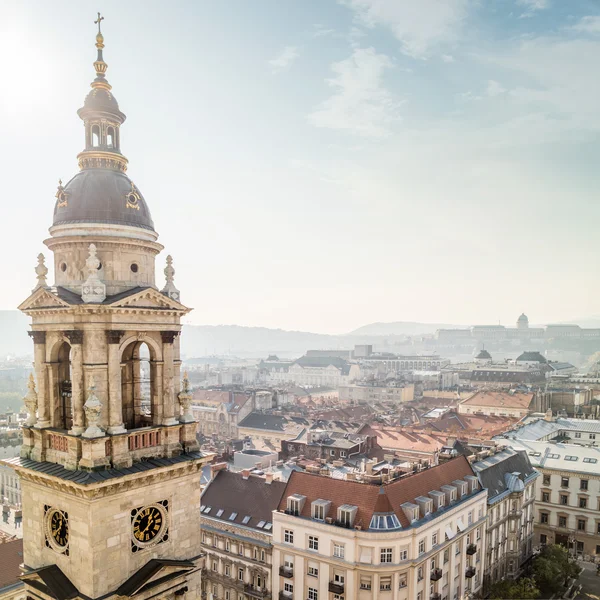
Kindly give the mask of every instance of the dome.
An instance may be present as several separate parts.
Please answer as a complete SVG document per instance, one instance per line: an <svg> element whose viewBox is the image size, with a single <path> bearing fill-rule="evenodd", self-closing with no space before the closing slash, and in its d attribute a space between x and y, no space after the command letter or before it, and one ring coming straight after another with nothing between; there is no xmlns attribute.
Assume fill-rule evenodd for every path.
<svg viewBox="0 0 600 600"><path fill-rule="evenodd" d="M487 350L483 349L479 352L479 354L474 358L479 359L486 359L491 360L492 358L490 354Z"/></svg>
<svg viewBox="0 0 600 600"><path fill-rule="evenodd" d="M518 321L519 322L528 322L528 317L523 313L519 316Z"/></svg>
<svg viewBox="0 0 600 600"><path fill-rule="evenodd" d="M64 187L62 197L58 198L55 205L53 226L74 223L100 223L122 225L137 227L154 231L154 225L147 205L140 191L123 172L108 169L97 168L83 170L74 176Z"/></svg>

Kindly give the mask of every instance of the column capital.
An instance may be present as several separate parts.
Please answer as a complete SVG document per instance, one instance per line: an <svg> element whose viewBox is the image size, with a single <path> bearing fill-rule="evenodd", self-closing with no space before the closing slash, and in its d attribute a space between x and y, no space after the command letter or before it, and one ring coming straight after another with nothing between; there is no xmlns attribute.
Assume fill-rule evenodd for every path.
<svg viewBox="0 0 600 600"><path fill-rule="evenodd" d="M33 340L35 345L36 344L44 344L46 341L46 332L44 331L29 331L28 334Z"/></svg>
<svg viewBox="0 0 600 600"><path fill-rule="evenodd" d="M180 333L179 331L160 331L161 335L162 341L165 344L173 344L175 339Z"/></svg>
<svg viewBox="0 0 600 600"><path fill-rule="evenodd" d="M107 330L106 333L107 343L110 344L119 344L124 334L124 331L120 330Z"/></svg>
<svg viewBox="0 0 600 600"><path fill-rule="evenodd" d="M68 330L63 332L66 338L73 344L83 344L83 336L84 332L81 330Z"/></svg>

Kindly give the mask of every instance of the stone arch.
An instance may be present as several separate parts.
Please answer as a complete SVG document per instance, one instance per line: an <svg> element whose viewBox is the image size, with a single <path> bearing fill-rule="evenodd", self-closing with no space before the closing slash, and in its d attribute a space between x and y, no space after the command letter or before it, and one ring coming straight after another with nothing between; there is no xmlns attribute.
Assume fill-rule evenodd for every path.
<svg viewBox="0 0 600 600"><path fill-rule="evenodd" d="M51 340L47 349L47 359L50 364L47 399L50 419L52 427L68 430L73 426L72 375L72 344L66 336L60 335Z"/></svg>
<svg viewBox="0 0 600 600"><path fill-rule="evenodd" d="M150 333L142 335L138 334L133 334L128 336L122 340L119 346L119 356L122 361L123 354L126 348L134 342L143 342L147 344L150 349L154 352L153 360L158 361L163 361L162 348L162 344Z"/></svg>

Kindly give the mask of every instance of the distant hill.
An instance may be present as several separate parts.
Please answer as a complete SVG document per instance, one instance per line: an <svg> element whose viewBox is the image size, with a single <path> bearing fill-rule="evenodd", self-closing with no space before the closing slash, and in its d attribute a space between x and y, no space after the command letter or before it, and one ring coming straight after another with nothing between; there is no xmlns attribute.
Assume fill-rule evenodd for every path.
<svg viewBox="0 0 600 600"><path fill-rule="evenodd" d="M0 310L0 361L9 355L14 356L21 356L33 354L33 346L31 340L27 335L30 319L18 310Z"/></svg>
<svg viewBox="0 0 600 600"><path fill-rule="evenodd" d="M445 324L410 322L401 322L379 323L374 323L362 326L346 335L375 336L405 335L410 336L414 335L435 333L436 329L447 328L460 328L460 326Z"/></svg>

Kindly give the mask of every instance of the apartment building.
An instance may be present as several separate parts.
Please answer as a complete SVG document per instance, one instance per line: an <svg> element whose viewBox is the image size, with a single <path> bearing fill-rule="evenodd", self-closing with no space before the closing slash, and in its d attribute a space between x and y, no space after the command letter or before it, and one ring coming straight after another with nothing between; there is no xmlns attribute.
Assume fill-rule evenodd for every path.
<svg viewBox="0 0 600 600"><path fill-rule="evenodd" d="M513 449L526 451L532 464L541 474L541 478L538 482L535 503L535 543L539 545L557 543L569 548L574 555L600 559L600 448L545 441L505 440Z"/></svg>
<svg viewBox="0 0 600 600"><path fill-rule="evenodd" d="M212 600L247 600L251 598L267 598L271 596L272 574L272 511L279 506L286 484L273 479L273 474L267 474L266 478L250 475L249 471L234 473L226 470L226 463L212 466L212 478L201 496L201 534L202 550L205 555L205 564L202 576L203 599Z"/></svg>
<svg viewBox="0 0 600 600"><path fill-rule="evenodd" d="M273 597L286 600L460 600L479 590L482 583L487 495L466 458L461 456L444 464L382 485L375 485L330 478L299 472L292 473L278 508L273 514Z"/></svg>
<svg viewBox="0 0 600 600"><path fill-rule="evenodd" d="M392 385L341 385L339 388L339 397L340 401L356 404L365 403L389 402L400 403L409 402L414 400L415 385L411 384Z"/></svg>
<svg viewBox="0 0 600 600"><path fill-rule="evenodd" d="M505 448L473 464L473 468L478 475L481 486L488 491L487 504L487 529L484 565L484 592L488 591L490 584L503 578L515 579L521 575L524 566L533 554L535 485L539 474L533 467L525 451L516 451L510 448Z"/></svg>

